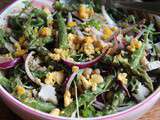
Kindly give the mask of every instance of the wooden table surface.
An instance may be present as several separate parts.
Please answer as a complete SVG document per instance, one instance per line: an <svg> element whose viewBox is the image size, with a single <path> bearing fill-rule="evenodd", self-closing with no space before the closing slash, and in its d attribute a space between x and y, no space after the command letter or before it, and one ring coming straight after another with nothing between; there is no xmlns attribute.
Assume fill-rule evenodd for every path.
<svg viewBox="0 0 160 120"><path fill-rule="evenodd" d="M8 109L0 99L0 120L21 120L21 119ZM151 110L142 117L139 119L137 120L160 120L160 100Z"/></svg>

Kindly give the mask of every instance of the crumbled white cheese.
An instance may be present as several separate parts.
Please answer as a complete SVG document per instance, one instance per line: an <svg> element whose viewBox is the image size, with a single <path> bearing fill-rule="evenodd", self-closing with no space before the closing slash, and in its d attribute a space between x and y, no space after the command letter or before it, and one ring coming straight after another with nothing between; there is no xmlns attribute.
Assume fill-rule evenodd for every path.
<svg viewBox="0 0 160 120"><path fill-rule="evenodd" d="M149 91L145 86L140 83L138 87L138 93L137 94L133 94L133 95L138 101L142 101L149 95Z"/></svg>
<svg viewBox="0 0 160 120"><path fill-rule="evenodd" d="M40 92L38 93L38 97L45 101L52 102L53 104L57 104L58 102L56 94L55 87L54 87L50 85L42 85Z"/></svg>
<svg viewBox="0 0 160 120"><path fill-rule="evenodd" d="M148 68L149 72L150 71L160 68L160 61L153 61L155 62L150 62L147 64Z"/></svg>

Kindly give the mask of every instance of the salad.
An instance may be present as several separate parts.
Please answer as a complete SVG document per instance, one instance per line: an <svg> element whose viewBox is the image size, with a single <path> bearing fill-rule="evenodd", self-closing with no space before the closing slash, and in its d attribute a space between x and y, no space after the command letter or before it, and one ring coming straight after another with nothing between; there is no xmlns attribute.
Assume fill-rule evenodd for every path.
<svg viewBox="0 0 160 120"><path fill-rule="evenodd" d="M154 15L148 17L139 16L133 12L115 8L111 8L107 9L102 5L100 0L87 0L81 1L75 0L71 2L65 2L61 0L53 3L53 8L43 7L45 8L35 8L30 2L24 1L25 6L17 15L8 16L7 23L8 23L7 27L0 29L0 83L10 94L23 103L38 110L48 113L52 115L68 117L84 118L108 115L127 109L139 103L149 96L153 91L159 87L160 83L158 76L160 73L160 37L158 16Z"/></svg>

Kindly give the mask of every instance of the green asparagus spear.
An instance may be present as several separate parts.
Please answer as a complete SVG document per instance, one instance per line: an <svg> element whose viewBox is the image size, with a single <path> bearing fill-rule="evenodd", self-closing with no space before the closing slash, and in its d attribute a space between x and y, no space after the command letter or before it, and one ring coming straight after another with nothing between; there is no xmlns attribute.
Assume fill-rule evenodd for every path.
<svg viewBox="0 0 160 120"><path fill-rule="evenodd" d="M142 78L144 80L145 84L151 92L152 90L153 92L154 87L153 89L153 84L151 79L147 73L146 71L141 68L136 69L132 69L132 67L125 59L121 58L120 60L119 58L119 63L126 69L130 71L127 71L133 73L133 75L137 75L137 76Z"/></svg>
<svg viewBox="0 0 160 120"><path fill-rule="evenodd" d="M96 97L106 91L111 85L113 80L112 81L112 76L108 76L106 79L106 82L102 85L104 85L103 87L101 86L102 84L97 87L97 91L93 92L89 90L88 90L78 98L79 107L80 107L86 104L87 102L88 104L94 100L95 100ZM70 117L73 112L75 111L76 107L76 101L73 102L67 107L63 110L65 112L61 115L64 116Z"/></svg>
<svg viewBox="0 0 160 120"><path fill-rule="evenodd" d="M55 107L53 104L49 103L34 99L30 98L28 98L23 101L22 102L27 105L31 107L44 112L48 112L48 113L52 111Z"/></svg>
<svg viewBox="0 0 160 120"><path fill-rule="evenodd" d="M145 83L147 87L148 87L150 91L153 91L154 89L153 84L151 79L147 73L146 71L141 68L140 68L137 70L133 71L134 73L140 77L145 80Z"/></svg>
<svg viewBox="0 0 160 120"><path fill-rule="evenodd" d="M9 91L11 91L12 87L11 89L11 82L5 77L0 74L0 85L1 85Z"/></svg>
<svg viewBox="0 0 160 120"><path fill-rule="evenodd" d="M58 36L59 40L59 47L65 49L67 49L69 47L68 40L68 36L67 38L68 34L67 36L67 31L64 19L62 16L63 15L59 12L58 14L57 12L57 17L58 27L59 33L58 34L59 38Z"/></svg>
<svg viewBox="0 0 160 120"><path fill-rule="evenodd" d="M134 52L131 57L132 58L131 61L131 68L134 69L138 67L136 66L138 66L140 61L144 55L146 47L146 46L148 43L148 33L146 33L145 36L145 41L142 45L141 48Z"/></svg>
<svg viewBox="0 0 160 120"><path fill-rule="evenodd" d="M55 107L53 104L40 101L41 100L37 100L30 98L28 98L24 100L20 100L21 101L25 104L29 106L44 112L51 112L51 109L52 111ZM9 80L1 75L0 76L0 85L1 85L7 89L7 90L11 91L12 90L11 83ZM20 97L18 98L20 99Z"/></svg>
<svg viewBox="0 0 160 120"><path fill-rule="evenodd" d="M144 36L144 42L141 47L141 48L134 52L131 57L131 67L132 69L136 69L138 66L140 62L140 61L144 55L146 47L149 41L149 37L148 39L150 32L150 30L153 26L153 24L151 24L146 31L146 32Z"/></svg>
<svg viewBox="0 0 160 120"><path fill-rule="evenodd" d="M100 111L99 110L96 114L96 116L102 116L103 115L115 113L117 111L117 107L121 105L123 102L125 98L125 96L123 92L122 91L118 91L114 93L111 105L108 105L104 110Z"/></svg>

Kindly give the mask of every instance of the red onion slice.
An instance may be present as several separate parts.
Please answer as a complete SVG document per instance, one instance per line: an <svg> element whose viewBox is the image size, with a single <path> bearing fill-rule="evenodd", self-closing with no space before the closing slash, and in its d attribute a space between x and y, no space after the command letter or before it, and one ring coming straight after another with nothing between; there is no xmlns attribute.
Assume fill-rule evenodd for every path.
<svg viewBox="0 0 160 120"><path fill-rule="evenodd" d="M104 103L100 102L96 100L97 101L93 102L102 107L105 107Z"/></svg>
<svg viewBox="0 0 160 120"><path fill-rule="evenodd" d="M42 85L41 81L37 78L34 77L31 72L29 68L29 62L33 54L35 54L35 52L33 51L29 53L25 61L25 70L29 78L35 83L39 85Z"/></svg>
<svg viewBox="0 0 160 120"><path fill-rule="evenodd" d="M113 48L110 48L112 49L107 52L108 55L112 55L116 52L119 47L118 40L117 39L117 35L115 35L114 38L114 44Z"/></svg>
<svg viewBox="0 0 160 120"><path fill-rule="evenodd" d="M132 97L131 96L126 85L123 84L122 81L118 80L118 82L117 82L119 85L124 91L128 97Z"/></svg>
<svg viewBox="0 0 160 120"><path fill-rule="evenodd" d="M84 36L80 29L77 27L74 28L74 29L79 37L82 39L84 39Z"/></svg>
<svg viewBox="0 0 160 120"><path fill-rule="evenodd" d="M0 69L9 69L14 67L23 60L20 58L15 58L14 60L10 59L9 61L9 59L5 61L4 62L4 58L1 63L0 61Z"/></svg>
<svg viewBox="0 0 160 120"><path fill-rule="evenodd" d="M90 61L86 62L76 62L67 60L63 60L64 63L70 67L75 66L77 66L81 69L93 66L95 64L103 58L101 57L104 57L107 51L106 49L101 55L94 59Z"/></svg>
<svg viewBox="0 0 160 120"><path fill-rule="evenodd" d="M122 84L122 87L126 93L129 98L131 97L131 96L126 85Z"/></svg>
<svg viewBox="0 0 160 120"><path fill-rule="evenodd" d="M66 90L69 90L70 87L72 82L77 75L77 72L74 72L69 78L68 77L66 81L68 81L66 85Z"/></svg>
<svg viewBox="0 0 160 120"><path fill-rule="evenodd" d="M68 23L71 22L73 22L72 14L69 12L68 15Z"/></svg>
<svg viewBox="0 0 160 120"><path fill-rule="evenodd" d="M95 101L92 105L97 108L101 110L106 106L102 103L98 101Z"/></svg>
<svg viewBox="0 0 160 120"><path fill-rule="evenodd" d="M136 39L138 40L144 33L145 31L145 29L144 29L140 31L135 38Z"/></svg>
<svg viewBox="0 0 160 120"><path fill-rule="evenodd" d="M102 12L102 13L107 22L110 26L117 26L117 25L108 14L106 10L104 5L103 4L101 8Z"/></svg>

